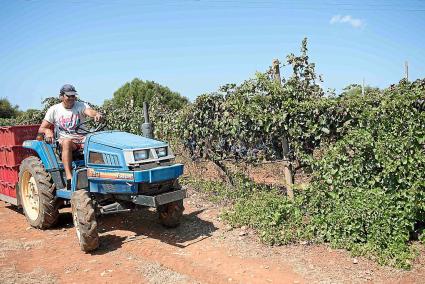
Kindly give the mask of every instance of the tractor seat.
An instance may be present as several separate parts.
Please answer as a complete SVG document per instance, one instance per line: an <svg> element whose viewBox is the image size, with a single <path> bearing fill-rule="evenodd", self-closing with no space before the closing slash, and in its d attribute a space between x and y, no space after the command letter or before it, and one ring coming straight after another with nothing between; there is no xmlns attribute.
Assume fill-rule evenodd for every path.
<svg viewBox="0 0 425 284"><path fill-rule="evenodd" d="M54 137L54 151L57 156L58 160L62 161L62 148L59 142L59 131L57 127L53 127ZM83 148L80 148L72 152L72 160L75 161L80 160L84 160L84 157Z"/></svg>
<svg viewBox="0 0 425 284"><path fill-rule="evenodd" d="M72 152L72 160L75 161L80 160L84 160L84 149L82 148L80 148ZM55 153L60 161L61 159L62 161L62 148L58 140L56 140L55 143Z"/></svg>
<svg viewBox="0 0 425 284"><path fill-rule="evenodd" d="M84 149L82 148L80 148L72 152L72 157L73 161L82 160L84 160Z"/></svg>

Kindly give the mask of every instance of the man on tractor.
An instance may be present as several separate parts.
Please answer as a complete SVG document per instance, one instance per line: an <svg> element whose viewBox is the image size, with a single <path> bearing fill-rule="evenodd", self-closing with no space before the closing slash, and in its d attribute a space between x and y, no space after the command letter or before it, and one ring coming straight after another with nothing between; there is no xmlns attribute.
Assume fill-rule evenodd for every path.
<svg viewBox="0 0 425 284"><path fill-rule="evenodd" d="M72 152L83 148L85 139L85 135L76 132L77 126L83 123L86 117L91 117L97 122L101 121L103 117L100 113L93 109L87 104L76 100L76 96L78 95L74 86L69 84L64 84L60 90L59 98L61 99L61 103L54 105L49 108L39 129L39 133L43 133L47 142L53 143L55 139L55 135L52 130L53 126L57 133L57 137L62 152L61 157L64 167L67 181L66 184L68 190L71 190L72 168Z"/></svg>

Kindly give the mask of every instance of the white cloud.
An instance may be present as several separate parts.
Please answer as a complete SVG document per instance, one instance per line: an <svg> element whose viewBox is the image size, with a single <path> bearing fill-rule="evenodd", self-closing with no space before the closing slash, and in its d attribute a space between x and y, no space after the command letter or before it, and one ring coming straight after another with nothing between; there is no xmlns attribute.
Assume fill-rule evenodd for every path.
<svg viewBox="0 0 425 284"><path fill-rule="evenodd" d="M365 22L363 20L354 18L350 15L346 15L344 16L340 15L336 15L332 17L330 21L330 24L342 23L346 23L351 25L352 27L357 28L361 28L365 26Z"/></svg>

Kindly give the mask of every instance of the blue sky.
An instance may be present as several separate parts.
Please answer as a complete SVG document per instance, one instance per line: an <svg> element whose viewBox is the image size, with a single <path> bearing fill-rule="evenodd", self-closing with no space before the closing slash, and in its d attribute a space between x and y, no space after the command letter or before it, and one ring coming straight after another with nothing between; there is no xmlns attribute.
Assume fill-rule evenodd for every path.
<svg viewBox="0 0 425 284"><path fill-rule="evenodd" d="M397 82L404 76L404 61L409 61L409 79L425 78L425 1L416 0L406 1L359 1L349 0L321 1L227 0L170 1L78 0L48 1L0 0L0 97L6 97L23 110L30 108L40 108L42 98L56 96L61 86L66 83L74 84L82 99L97 104L102 104L105 99L109 99L120 86L136 77L146 80L152 80L167 86L192 100L201 94L217 90L219 86L228 83L239 83L254 75L256 71L265 71L271 64L273 58L284 59L289 52L298 53L301 41L306 36L309 41L309 56L316 65L318 73L323 75L323 87L339 89L351 83L361 83L363 77L367 85L382 87ZM283 72L289 72L287 67Z"/></svg>

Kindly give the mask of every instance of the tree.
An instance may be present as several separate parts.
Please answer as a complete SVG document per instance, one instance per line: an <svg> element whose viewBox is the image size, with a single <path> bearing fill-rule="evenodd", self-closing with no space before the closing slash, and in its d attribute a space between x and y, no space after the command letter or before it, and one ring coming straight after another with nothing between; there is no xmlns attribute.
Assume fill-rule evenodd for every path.
<svg viewBox="0 0 425 284"><path fill-rule="evenodd" d="M31 124L40 124L42 121L48 109L55 104L59 103L60 99L57 97L48 97L41 102L44 106L42 110L34 109L28 109L27 111L21 112L20 112L19 116L18 114L15 121L13 122L16 124L22 125Z"/></svg>
<svg viewBox="0 0 425 284"><path fill-rule="evenodd" d="M153 81L146 81L136 78L129 82L126 83L115 92L112 99L104 101L104 107L128 107L133 100L133 107L143 107L143 101L150 102L154 96L158 96L159 102L167 106L171 109L176 110L180 109L188 103L188 99L180 95L179 93L171 91L168 87L163 86Z"/></svg>
<svg viewBox="0 0 425 284"><path fill-rule="evenodd" d="M17 105L13 106L11 104L8 100L7 98L0 98L0 118L12 118L16 117L19 113L19 108Z"/></svg>
<svg viewBox="0 0 425 284"><path fill-rule="evenodd" d="M307 42L307 38L304 38L301 45L301 53L298 57L292 53L287 55L286 59L288 64L292 67L292 75L285 83L284 81L284 86L294 89L292 93L296 95L298 99L306 99L317 98L322 97L324 93L322 89L319 84L322 80L321 76L316 74L315 67L315 63L311 63L308 54Z"/></svg>
<svg viewBox="0 0 425 284"><path fill-rule="evenodd" d="M351 96L355 95L357 96L362 94L362 86L358 84L351 84L343 88L343 89L340 95L343 96ZM369 86L365 86L365 94L366 94L379 91L379 88Z"/></svg>

